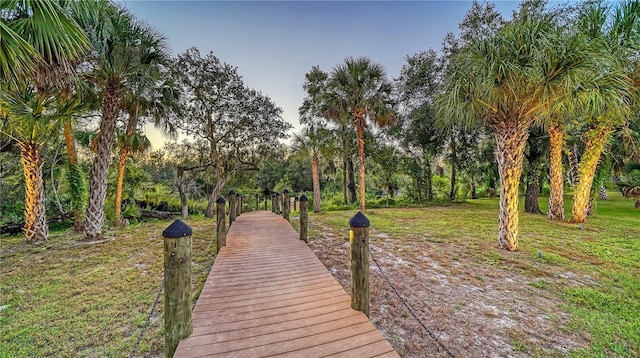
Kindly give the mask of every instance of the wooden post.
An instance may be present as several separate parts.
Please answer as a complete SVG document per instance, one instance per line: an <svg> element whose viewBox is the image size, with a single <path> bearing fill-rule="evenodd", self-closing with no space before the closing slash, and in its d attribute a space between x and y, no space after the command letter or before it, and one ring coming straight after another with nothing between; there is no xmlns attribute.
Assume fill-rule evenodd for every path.
<svg viewBox="0 0 640 358"><path fill-rule="evenodd" d="M280 193L275 193L274 202L275 209L275 213L279 215L281 214L281 197Z"/></svg>
<svg viewBox="0 0 640 358"><path fill-rule="evenodd" d="M288 189L285 189L283 192L283 217L288 221L289 221L290 207L290 198Z"/></svg>
<svg viewBox="0 0 640 358"><path fill-rule="evenodd" d="M236 217L241 215L243 211L243 206L242 208L243 202L243 198L240 194L236 194Z"/></svg>
<svg viewBox="0 0 640 358"><path fill-rule="evenodd" d="M229 201L229 225L230 227L235 220L236 218L236 193L232 190L231 190L228 195Z"/></svg>
<svg viewBox="0 0 640 358"><path fill-rule="evenodd" d="M192 297L191 274L191 241L192 229L178 218L163 231L164 243L164 256L165 286L164 298L165 304L164 312L166 357L172 357L181 339L188 337L192 332L192 312L191 305Z"/></svg>
<svg viewBox="0 0 640 358"><path fill-rule="evenodd" d="M294 196L293 206L293 210L296 211L297 209L297 203L299 199L297 196L295 198Z"/></svg>
<svg viewBox="0 0 640 358"><path fill-rule="evenodd" d="M275 193L271 194L271 209L274 214L276 212L275 207Z"/></svg>
<svg viewBox="0 0 640 358"><path fill-rule="evenodd" d="M300 239L306 243L308 242L307 231L308 233L308 214L307 210L308 204L308 198L303 194L300 198L300 213L299 217L300 223Z"/></svg>
<svg viewBox="0 0 640 358"><path fill-rule="evenodd" d="M266 195L264 198L264 209L266 212L267 208L267 200L268 202L267 197Z"/></svg>
<svg viewBox="0 0 640 358"><path fill-rule="evenodd" d="M226 212L225 214L226 202L223 197L219 197L216 202L217 204L217 253L219 253L221 248L226 245Z"/></svg>
<svg viewBox="0 0 640 358"><path fill-rule="evenodd" d="M369 318L369 253L368 249L369 239L369 230L370 222L362 212L358 211L349 221L350 228L351 266L351 307L356 310L361 311Z"/></svg>
<svg viewBox="0 0 640 358"><path fill-rule="evenodd" d="M255 210L258 211L259 209L259 195L257 194L255 194Z"/></svg>

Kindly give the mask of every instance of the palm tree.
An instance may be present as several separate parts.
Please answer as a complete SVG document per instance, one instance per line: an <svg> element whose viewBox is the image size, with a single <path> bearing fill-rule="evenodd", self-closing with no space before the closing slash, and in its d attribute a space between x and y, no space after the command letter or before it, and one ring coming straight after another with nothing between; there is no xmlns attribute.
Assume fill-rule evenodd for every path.
<svg viewBox="0 0 640 358"><path fill-rule="evenodd" d="M512 251L517 250L519 187L525 150L530 128L534 122L572 92L575 84L571 79L583 71L584 63L566 57L563 62L551 66L547 60L549 53L561 47L551 16L535 15L522 11L515 18L494 36L471 45L454 56L445 81L443 94L437 98L436 105L441 118L472 125L480 120L493 130L496 141L495 153L499 171L501 188L498 241L499 247Z"/></svg>
<svg viewBox="0 0 640 358"><path fill-rule="evenodd" d="M130 154L143 152L151 148L151 144L146 137L136 132L141 117L151 116L157 126L163 125L167 132L175 132L167 120L167 118L176 99L177 90L169 80L158 86L154 82L158 81L161 73L158 68L150 67L148 76L140 77L133 90L127 91L123 99L123 109L128 115L128 120L126 130L118 141L120 150L118 164L118 173L116 189L114 222L121 226L121 213L122 191L126 161Z"/></svg>
<svg viewBox="0 0 640 358"><path fill-rule="evenodd" d="M365 210L365 166L364 129L368 120L381 126L392 124L396 121L391 98L392 87L386 76L382 66L365 57L357 58L350 57L345 59L345 63L337 66L332 71L326 91L321 96L321 106L326 118L337 121L348 116L353 122L356 129L359 165L359 183L360 211Z"/></svg>
<svg viewBox="0 0 640 358"><path fill-rule="evenodd" d="M294 134L294 140L292 145L292 149L294 152L311 158L311 162L313 189L313 212L315 213L320 212L320 201L321 203L320 191L319 158L322 153L326 152L330 141L332 138L329 130L318 127L313 124L309 124L305 130L303 135Z"/></svg>
<svg viewBox="0 0 640 358"><path fill-rule="evenodd" d="M157 38L158 34L149 28L139 24L125 9L104 1L100 22L93 24L89 23L85 24L89 29L95 49L91 59L93 70L87 76L97 86L102 97L100 126L96 152L89 182L89 200L86 213L85 232L85 239L93 240L101 238L105 212L104 208L106 195L108 169L111 162L111 151L115 136L116 123L119 115L122 101L127 89L127 84L134 83L149 73L149 68L166 61L164 45L158 46L164 41Z"/></svg>
<svg viewBox="0 0 640 358"><path fill-rule="evenodd" d="M611 8L601 3L588 4L579 19L578 28L588 39L590 43L602 53L599 72L592 89L586 91L580 96L588 110L584 115L587 129L583 134L585 149L578 165L578 182L574 191L571 223L585 223L589 208L592 185L600 158L615 128L623 125L630 110L631 100L638 88L633 88L631 79L627 75L638 69L633 62L637 56L638 39L637 34L640 27L640 1L624 2L610 17Z"/></svg>
<svg viewBox="0 0 640 358"><path fill-rule="evenodd" d="M26 2L20 1L8 1L0 2L0 13L4 14L0 22L0 80L0 106L7 120L5 132L17 142L21 150L21 159L25 180L25 225L24 229L27 242L43 241L47 238L48 232L45 209L41 153L47 142L57 134L61 119L69 116L72 107L60 104L56 95L56 89L73 74L73 62L88 49L88 39L80 26L74 21L68 8L63 8L59 3L35 0Z"/></svg>

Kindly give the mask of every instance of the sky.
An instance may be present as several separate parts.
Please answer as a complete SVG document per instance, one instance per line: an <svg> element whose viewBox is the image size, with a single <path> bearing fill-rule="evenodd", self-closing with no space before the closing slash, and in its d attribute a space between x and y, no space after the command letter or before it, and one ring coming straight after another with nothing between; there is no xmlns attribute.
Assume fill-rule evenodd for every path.
<svg viewBox="0 0 640 358"><path fill-rule="evenodd" d="M237 67L246 86L257 90L270 97L283 111L282 117L294 126L293 131L299 132L302 127L298 121L298 108L302 103L305 93L302 88L306 73L315 65L328 72L350 56L356 57L365 56L382 65L390 79L398 77L407 56L431 48L438 51L447 32L459 33L458 25L471 6L471 1L288 1L142 1L124 0L123 4L138 18L153 26L167 37L173 56L197 46L202 56L210 52L223 61ZM496 9L508 20L520 1L495 1ZM147 133L155 149L162 147L163 140L157 130L147 127Z"/></svg>

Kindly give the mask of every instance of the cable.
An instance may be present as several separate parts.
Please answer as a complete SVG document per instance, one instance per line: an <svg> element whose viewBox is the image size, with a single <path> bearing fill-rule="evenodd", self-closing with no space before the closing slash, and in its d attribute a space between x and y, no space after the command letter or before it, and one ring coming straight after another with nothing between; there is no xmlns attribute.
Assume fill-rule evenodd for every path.
<svg viewBox="0 0 640 358"><path fill-rule="evenodd" d="M417 315L411 308L407 302L402 298L397 290L391 282L374 256L371 251L368 243L365 245L373 261L376 265L381 273L383 277L395 293L399 299L404 305L414 318L422 327L450 357L455 357L455 355L432 333L420 319Z"/></svg>

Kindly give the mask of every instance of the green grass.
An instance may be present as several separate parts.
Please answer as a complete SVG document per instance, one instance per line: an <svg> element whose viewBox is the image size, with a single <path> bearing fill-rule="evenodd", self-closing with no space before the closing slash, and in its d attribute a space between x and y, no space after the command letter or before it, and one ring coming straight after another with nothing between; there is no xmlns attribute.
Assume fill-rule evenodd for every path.
<svg viewBox="0 0 640 358"><path fill-rule="evenodd" d="M408 242L453 243L464 249L459 254L474 265L487 265L525 275L531 279L528 285L560 297L571 316L570 330L587 333L591 344L569 354L576 357L620 356L625 357L640 357L640 210L633 208L633 203L613 193L611 201L598 203L597 212L582 228L565 222L549 222L544 215L520 214L519 252L511 253L497 249L498 199L483 199L444 206L404 209L372 209L365 212L371 222L372 233L386 233L384 240L401 240ZM45 244L26 245L22 236L0 239L0 357L47 356L76 356L81 357L128 356L142 330L163 276L163 250L161 233L169 222L156 222L137 225L107 233L107 241L87 245L79 235L68 232L54 233ZM195 299L201 290L213 261L215 243L204 253L215 231L215 221L198 218L186 220L193 228L193 278ZM356 210L310 213L310 239L327 229L348 237L348 221ZM156 314L137 351L138 356L164 356L163 303L161 299ZM513 332L507 332L514 348L531 356L545 356L546 352L534 347ZM564 273L572 273L576 278L557 278ZM566 204L570 214L570 203L567 197ZM462 309L465 302L457 302ZM540 201L545 211L545 200Z"/></svg>
<svg viewBox="0 0 640 358"><path fill-rule="evenodd" d="M141 333L163 277L163 245L162 232L169 222L144 223L108 233L105 242L90 244L82 241L80 235L68 232L53 234L47 242L34 245L24 244L24 237L2 238L0 242L1 262L0 304L4 309L0 314L0 351L3 357L21 357L68 356L89 357L128 356ZM186 222L193 227L193 264L192 268L194 296L199 294L212 264L216 248L215 243L204 252L213 236L214 220L191 219ZM164 355L163 299L161 298L149 329L145 333L137 352L137 356L148 355L159 356Z"/></svg>
<svg viewBox="0 0 640 358"><path fill-rule="evenodd" d="M385 240L429 241L439 243L455 243L466 249L465 254L475 265L492 265L499 269L517 272L531 278L530 286L545 290L560 297L564 303L564 309L571 314L571 330L586 332L591 341L590 346L571 352L572 357L596 357L609 356L640 357L640 210L632 208L634 203L613 192L610 201L600 201L595 209L595 216L589 218L581 227L567 222L551 222L543 215L520 213L519 236L519 252L511 253L497 249L497 229L498 199L480 199L450 206L408 209L373 209L365 212L371 223L371 231L385 233ZM338 232L348 229L348 220L357 211L350 211L310 214L310 221L322 223L309 236L319 235L318 230L328 227ZM525 350L532 356L542 354L534 347L525 347L519 337L511 337L515 350ZM558 276L566 284L553 283L546 279L550 274ZM566 213L570 215L571 197L565 199ZM546 199L540 199L541 209L546 211ZM566 272L579 278L562 278ZM584 283L582 277L589 277Z"/></svg>

